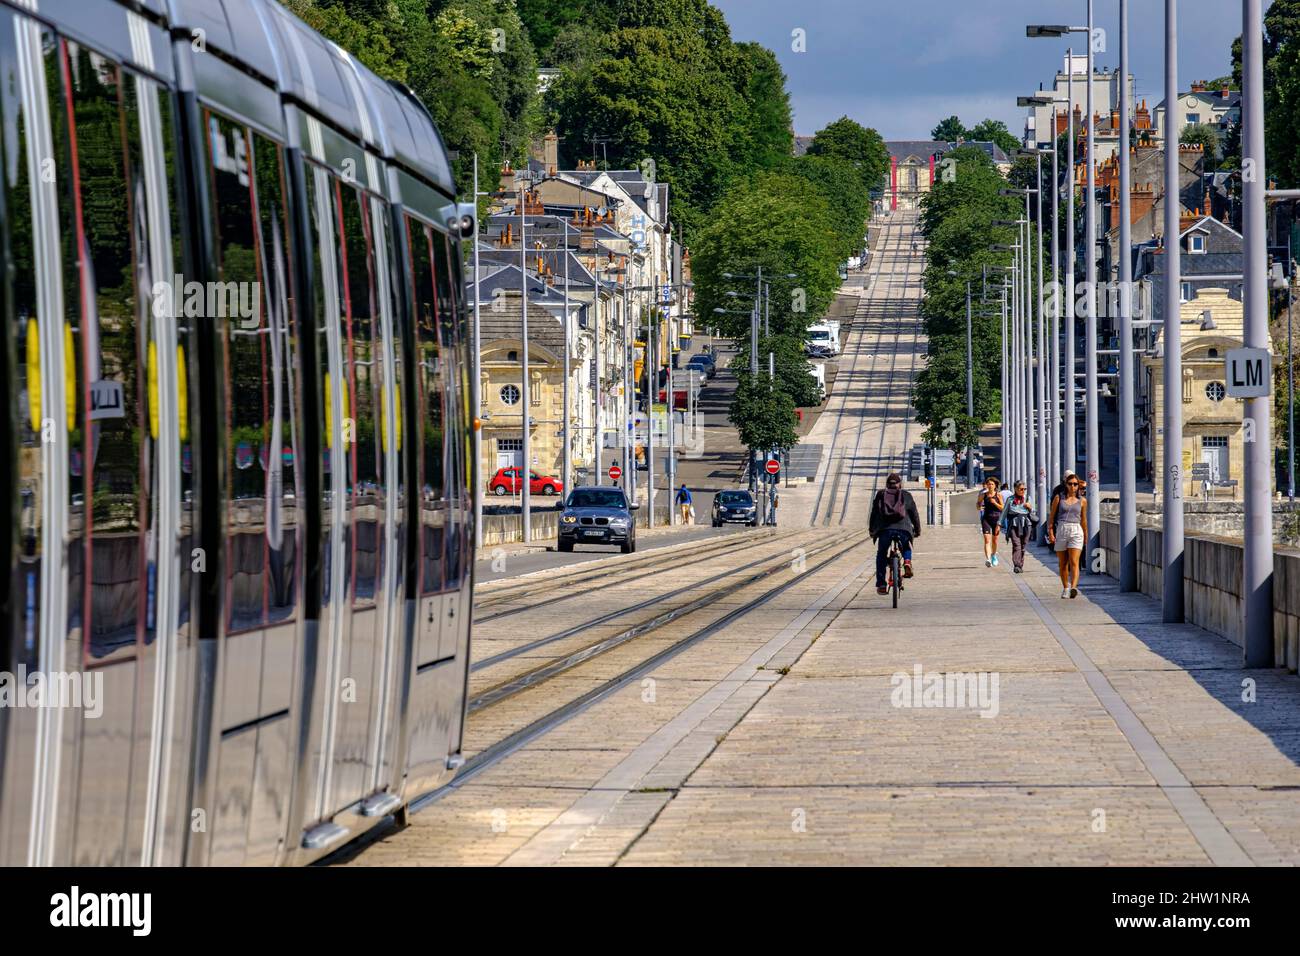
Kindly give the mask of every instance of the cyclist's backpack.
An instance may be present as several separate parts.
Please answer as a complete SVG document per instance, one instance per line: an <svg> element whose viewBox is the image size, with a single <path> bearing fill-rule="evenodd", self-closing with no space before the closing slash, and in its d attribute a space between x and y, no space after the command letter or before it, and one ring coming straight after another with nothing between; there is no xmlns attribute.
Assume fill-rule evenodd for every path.
<svg viewBox="0 0 1300 956"><path fill-rule="evenodd" d="M881 512L883 517L890 520L902 520L908 517L905 497L906 493L902 488L895 490L886 489L881 492Z"/></svg>

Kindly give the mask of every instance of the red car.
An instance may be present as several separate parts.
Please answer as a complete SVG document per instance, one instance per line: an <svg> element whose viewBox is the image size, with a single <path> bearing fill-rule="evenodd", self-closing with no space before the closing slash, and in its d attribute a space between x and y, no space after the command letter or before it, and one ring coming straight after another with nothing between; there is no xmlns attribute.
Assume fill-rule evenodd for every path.
<svg viewBox="0 0 1300 956"><path fill-rule="evenodd" d="M503 496L509 494L517 494L521 492L521 469L517 467L500 468L490 481L488 487L489 491L496 496ZM530 471L530 493L551 496L559 494L563 491L563 483L557 478L546 476L539 476L536 472Z"/></svg>

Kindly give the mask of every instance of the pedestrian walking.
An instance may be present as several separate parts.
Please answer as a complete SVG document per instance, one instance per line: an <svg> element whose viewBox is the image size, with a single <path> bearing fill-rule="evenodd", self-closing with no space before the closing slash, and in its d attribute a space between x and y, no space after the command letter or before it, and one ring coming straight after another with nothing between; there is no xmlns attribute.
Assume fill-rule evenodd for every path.
<svg viewBox="0 0 1300 956"><path fill-rule="evenodd" d="M983 539L986 567L994 567L998 565L997 546L1001 519L1005 504L1005 499L998 487L997 478L989 477L984 481L984 490L978 495L977 506Z"/></svg>
<svg viewBox="0 0 1300 956"><path fill-rule="evenodd" d="M690 524L692 506L692 495L684 482L676 493L675 502L679 509L682 524Z"/></svg>
<svg viewBox="0 0 1300 956"><path fill-rule="evenodd" d="M1034 524L1038 521L1032 501L1027 497L1025 482L1017 481L1014 488L1014 493L1006 502L1001 521L1001 526L1012 547L1013 572L1022 574L1026 544L1032 538Z"/></svg>
<svg viewBox="0 0 1300 956"><path fill-rule="evenodd" d="M1063 587L1061 598L1077 598L1080 569L1080 559L1087 532L1087 501L1081 494L1082 481L1076 476L1070 475L1062 480L1063 491L1053 502L1049 519L1049 542L1053 544L1058 557L1059 572Z"/></svg>

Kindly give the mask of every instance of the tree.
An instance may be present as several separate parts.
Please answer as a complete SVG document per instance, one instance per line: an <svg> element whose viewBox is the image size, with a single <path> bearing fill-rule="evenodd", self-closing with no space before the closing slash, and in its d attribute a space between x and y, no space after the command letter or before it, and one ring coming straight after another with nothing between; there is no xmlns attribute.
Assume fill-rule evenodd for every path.
<svg viewBox="0 0 1300 956"><path fill-rule="evenodd" d="M832 156L809 154L790 160L790 172L812 183L831 205L837 224L837 232L843 243L843 259L861 248L865 225L871 211L870 194L863 187L857 170L848 162Z"/></svg>
<svg viewBox="0 0 1300 956"><path fill-rule="evenodd" d="M970 138L967 130L958 116L954 115L941 121L931 132L931 138L936 141L949 142L956 142Z"/></svg>
<svg viewBox="0 0 1300 956"><path fill-rule="evenodd" d="M737 429L741 442L752 449L787 448L796 444L798 439L794 429L796 407L787 395L762 376L738 383L729 411L729 419Z"/></svg>
<svg viewBox="0 0 1300 956"><path fill-rule="evenodd" d="M793 144L792 115L785 75L774 53L756 43L737 44L737 87L745 102L743 127L744 141L740 147L752 167L772 170L784 163L791 155Z"/></svg>
<svg viewBox="0 0 1300 956"><path fill-rule="evenodd" d="M864 127L846 116L835 121L816 133L808 149L810 155L836 158L848 163L857 171L865 188L869 190L881 186L889 167L889 154L883 140L875 130Z"/></svg>
<svg viewBox="0 0 1300 956"><path fill-rule="evenodd" d="M1203 147L1205 159L1205 166L1207 170L1212 170L1217 164L1218 153L1220 146L1220 136L1218 130L1209 124L1199 123L1186 126L1180 134L1180 145L1199 145Z"/></svg>
<svg viewBox="0 0 1300 956"><path fill-rule="evenodd" d="M970 130L967 139L980 142L993 142L1005 152L1009 154L1021 148L1022 144L1008 129L1003 121L990 119L986 119Z"/></svg>
<svg viewBox="0 0 1300 956"><path fill-rule="evenodd" d="M748 340L750 322L745 315L718 315L713 309L746 310L757 290L754 280L728 280L723 274L756 275L759 269L770 279L770 325L775 334L803 334L813 317L823 315L839 286L838 267L842 246L833 209L814 184L799 177L778 173L761 173L732 185L711 211L708 224L700 230L691 248L697 315L717 316L717 326L729 337Z"/></svg>

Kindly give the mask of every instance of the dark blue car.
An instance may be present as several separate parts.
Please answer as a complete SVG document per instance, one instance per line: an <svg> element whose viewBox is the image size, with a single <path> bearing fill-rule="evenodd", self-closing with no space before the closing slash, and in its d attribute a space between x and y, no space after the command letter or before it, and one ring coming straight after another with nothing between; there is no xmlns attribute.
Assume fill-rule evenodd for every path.
<svg viewBox="0 0 1300 956"><path fill-rule="evenodd" d="M570 552L578 544L618 545L625 554L636 550L635 524L632 514L639 506L629 504L622 488L607 486L589 486L574 489L568 497L559 519L557 547L560 552Z"/></svg>

